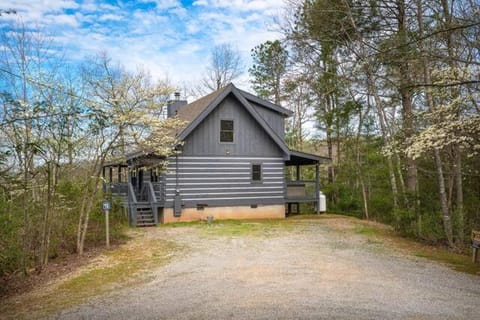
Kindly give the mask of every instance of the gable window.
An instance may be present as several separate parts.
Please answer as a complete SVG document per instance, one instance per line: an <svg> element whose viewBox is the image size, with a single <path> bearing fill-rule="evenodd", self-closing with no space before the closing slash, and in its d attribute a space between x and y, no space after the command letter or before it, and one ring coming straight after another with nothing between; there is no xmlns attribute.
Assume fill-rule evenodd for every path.
<svg viewBox="0 0 480 320"><path fill-rule="evenodd" d="M234 121L232 120L221 120L220 123L220 142L233 142L234 140Z"/></svg>
<svg viewBox="0 0 480 320"><path fill-rule="evenodd" d="M252 164L252 172L251 170L252 175L251 178L253 182L261 182L262 179L261 166L260 164Z"/></svg>

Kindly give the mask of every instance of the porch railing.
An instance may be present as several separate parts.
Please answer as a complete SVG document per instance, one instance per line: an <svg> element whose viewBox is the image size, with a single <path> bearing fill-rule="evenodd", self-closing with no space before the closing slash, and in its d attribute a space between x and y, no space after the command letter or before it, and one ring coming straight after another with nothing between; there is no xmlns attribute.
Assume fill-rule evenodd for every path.
<svg viewBox="0 0 480 320"><path fill-rule="evenodd" d="M104 183L104 191L109 193L114 197L123 198L124 205L128 210L128 216L130 225L135 226L137 219L137 209L140 207L150 206L154 217L155 224L158 224L158 209L162 207L165 199L165 193L164 180L153 183L149 181L143 182L141 188L136 190L132 183L122 182Z"/></svg>
<svg viewBox="0 0 480 320"><path fill-rule="evenodd" d="M104 188L104 192L110 193L113 197L126 197L128 193L128 183L126 182L113 182L111 183L104 183L103 190Z"/></svg>
<svg viewBox="0 0 480 320"><path fill-rule="evenodd" d="M295 181L287 181L286 184L287 188L286 193L286 200L305 201L314 201L318 198L316 184L316 180L299 180Z"/></svg>

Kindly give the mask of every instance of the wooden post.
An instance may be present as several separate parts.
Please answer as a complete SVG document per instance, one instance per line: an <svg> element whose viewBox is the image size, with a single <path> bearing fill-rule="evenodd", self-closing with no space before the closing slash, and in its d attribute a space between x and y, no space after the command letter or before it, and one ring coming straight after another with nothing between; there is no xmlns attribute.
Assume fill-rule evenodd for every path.
<svg viewBox="0 0 480 320"><path fill-rule="evenodd" d="M320 207L319 182L319 166L318 162L315 166L315 187L316 209L316 213L319 214L320 212Z"/></svg>
<svg viewBox="0 0 480 320"><path fill-rule="evenodd" d="M120 164L117 169L118 170L117 173L117 182L120 183L122 182L121 173L122 169L121 171L122 168Z"/></svg>
<svg viewBox="0 0 480 320"><path fill-rule="evenodd" d="M102 179L103 177L102 185L102 189L105 194L106 191L106 183L105 179L106 171L104 166L102 169Z"/></svg>
<svg viewBox="0 0 480 320"><path fill-rule="evenodd" d="M475 247L472 247L473 252L472 253L472 262L475 263L477 262L477 250L479 250Z"/></svg>
<svg viewBox="0 0 480 320"><path fill-rule="evenodd" d="M297 164L296 167L296 181L300 181L301 180L300 165Z"/></svg>
<svg viewBox="0 0 480 320"><path fill-rule="evenodd" d="M105 211L106 227L106 248L109 249L110 249L109 232L109 210L107 210Z"/></svg>

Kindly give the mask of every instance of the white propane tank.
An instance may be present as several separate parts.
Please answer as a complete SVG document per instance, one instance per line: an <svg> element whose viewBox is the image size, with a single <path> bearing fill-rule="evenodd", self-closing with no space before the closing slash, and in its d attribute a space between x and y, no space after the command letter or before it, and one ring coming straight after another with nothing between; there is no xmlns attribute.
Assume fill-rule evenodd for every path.
<svg viewBox="0 0 480 320"><path fill-rule="evenodd" d="M326 196L320 190L319 195L319 211L321 212L325 212L327 211L326 202Z"/></svg>

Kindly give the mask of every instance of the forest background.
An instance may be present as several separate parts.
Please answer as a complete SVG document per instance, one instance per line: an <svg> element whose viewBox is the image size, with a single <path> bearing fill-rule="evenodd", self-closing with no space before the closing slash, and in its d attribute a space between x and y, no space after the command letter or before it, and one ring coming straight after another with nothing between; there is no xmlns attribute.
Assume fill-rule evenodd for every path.
<svg viewBox="0 0 480 320"><path fill-rule="evenodd" d="M101 245L104 234L103 216L100 208L103 164L110 159L119 159L132 150L151 150L166 155L175 141L167 133L181 124L176 118L164 118L164 109L173 92L179 90L192 97L223 87L248 70L253 88L258 95L291 109L295 114L287 122L287 142L291 148L320 154L333 159L326 167L321 189L327 194L329 211L380 221L391 225L405 235L463 252L468 245L471 229L480 229L480 90L480 6L477 0L405 0L361 1L308 0L285 2L285 16L279 16L277 26L284 38L268 41L252 48L252 66L243 66L234 45L227 43L214 47L202 81L189 87L172 84L168 80L154 81L146 69L130 72L102 52L79 63L68 61L60 51L51 49L52 41L47 33L19 21L0 31L0 276L41 272L51 259L74 253L81 255L89 248ZM114 202L113 238L122 238L126 216L120 206ZM17 13L12 10L0 10L0 17Z"/></svg>

